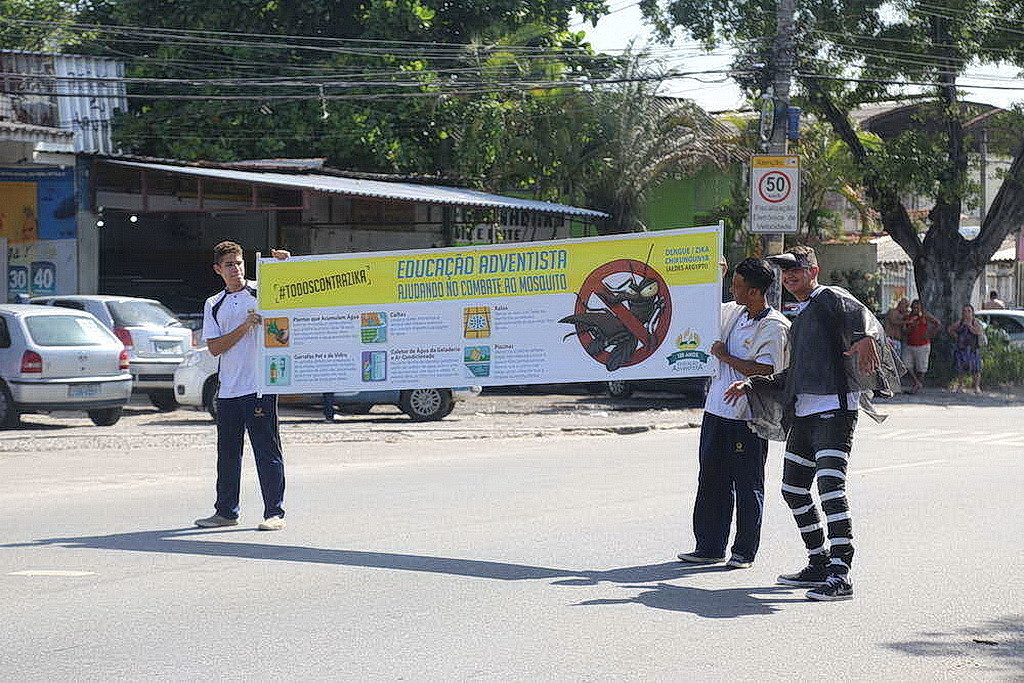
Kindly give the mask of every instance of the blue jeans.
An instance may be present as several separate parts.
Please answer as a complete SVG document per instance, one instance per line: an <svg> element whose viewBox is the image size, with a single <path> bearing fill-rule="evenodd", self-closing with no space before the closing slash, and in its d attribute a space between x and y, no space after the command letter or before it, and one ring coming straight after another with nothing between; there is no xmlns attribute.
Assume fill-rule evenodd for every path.
<svg viewBox="0 0 1024 683"><path fill-rule="evenodd" d="M277 395L267 395L257 398L256 393L244 396L217 400L217 441L218 451L215 511L221 516L232 519L238 518L244 432L248 431L264 502L264 518L284 516L283 503L285 484L283 458L278 429Z"/></svg>
<svg viewBox="0 0 1024 683"><path fill-rule="evenodd" d="M744 421L724 418L705 412L703 416L700 439L698 488L693 515L693 528L696 541L696 554L706 557L724 557L735 506L736 516L736 532L732 548L732 555L750 561L754 559L759 547L764 495L764 473L768 446L767 441L754 434Z"/></svg>

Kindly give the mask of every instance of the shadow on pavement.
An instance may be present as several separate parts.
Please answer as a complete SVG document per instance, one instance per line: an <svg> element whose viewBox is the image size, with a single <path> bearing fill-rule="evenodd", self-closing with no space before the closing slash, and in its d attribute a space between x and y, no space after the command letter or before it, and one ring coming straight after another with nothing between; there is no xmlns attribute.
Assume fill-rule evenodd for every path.
<svg viewBox="0 0 1024 683"><path fill-rule="evenodd" d="M659 583L652 588L645 585L627 585L622 588L644 590L632 598L588 600L577 604L581 606L637 604L657 609L691 613L698 616L716 619L755 615L769 615L779 611L780 606L790 603L807 604L802 591L794 593L794 589L782 586L732 588L718 590Z"/></svg>
<svg viewBox="0 0 1024 683"><path fill-rule="evenodd" d="M0 546L4 548L53 546L95 549L315 563L345 566L431 573L506 581L551 580L553 586L596 586L603 582L645 591L633 598L594 600L578 603L582 606L634 603L654 608L688 612L711 618L765 614L777 611L775 605L790 602L804 602L802 595L793 595L792 590L781 586L717 590L684 587L663 583L695 574L730 571L722 566L690 567L674 562L599 570L572 570L493 561L353 550L343 550L222 540L240 532L252 533L250 529L226 529L202 530L190 527L97 536L54 538ZM759 598L754 594L784 594L788 597Z"/></svg>
<svg viewBox="0 0 1024 683"><path fill-rule="evenodd" d="M885 646L893 650L920 657L966 657L983 658L1002 668L1007 666L1017 672L1018 676L1024 672L1024 615L1013 615L950 631L922 633L918 640L889 643Z"/></svg>

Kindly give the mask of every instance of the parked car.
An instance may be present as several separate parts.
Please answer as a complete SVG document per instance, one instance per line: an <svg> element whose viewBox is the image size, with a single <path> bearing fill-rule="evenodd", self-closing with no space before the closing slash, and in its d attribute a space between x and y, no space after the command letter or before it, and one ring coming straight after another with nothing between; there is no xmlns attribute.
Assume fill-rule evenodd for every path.
<svg viewBox="0 0 1024 683"><path fill-rule="evenodd" d="M170 411L179 407L175 398L173 373L193 344L192 334L171 311L156 300L121 296L99 295L68 295L31 298L31 303L81 310L91 313L114 333L128 351L130 371L134 379L134 392L148 395L150 402L161 411Z"/></svg>
<svg viewBox="0 0 1024 683"><path fill-rule="evenodd" d="M128 370L128 355L122 343L92 315L85 312L20 304L0 305L0 426L15 427L22 413L68 410L84 410L96 426L110 426L118 421L132 391L132 377Z"/></svg>
<svg viewBox="0 0 1024 683"><path fill-rule="evenodd" d="M703 402L707 392L707 388L710 378L706 376L698 376L696 377L674 378L643 380L614 380L607 382L607 390L609 395L614 398L627 398L637 391L673 392L690 396Z"/></svg>
<svg viewBox="0 0 1024 683"><path fill-rule="evenodd" d="M988 309L975 311L975 317L988 327L994 327L1003 331L1008 335L1010 343L1016 346L1024 346L1024 310L1012 309Z"/></svg>
<svg viewBox="0 0 1024 683"><path fill-rule="evenodd" d="M395 405L415 421L439 420L450 414L456 402L479 395L482 390L479 386L451 388L435 388L404 390L388 390L335 393L335 403L340 412L354 414L368 413L374 405ZM207 410L216 420L216 394L218 386L218 361L205 347L190 350L174 375L175 390L178 403ZM322 394L285 395L281 397L282 402L291 403L319 404L322 400Z"/></svg>

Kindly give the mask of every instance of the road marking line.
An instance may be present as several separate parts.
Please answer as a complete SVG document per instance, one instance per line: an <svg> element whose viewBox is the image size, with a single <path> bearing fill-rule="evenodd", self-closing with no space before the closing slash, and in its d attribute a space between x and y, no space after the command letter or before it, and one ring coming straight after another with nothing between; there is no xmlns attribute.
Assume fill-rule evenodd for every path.
<svg viewBox="0 0 1024 683"><path fill-rule="evenodd" d="M95 572L86 571L64 570L21 570L8 573L11 576L35 576L58 577L79 577L95 575Z"/></svg>
<svg viewBox="0 0 1024 683"><path fill-rule="evenodd" d="M918 462L895 465L884 466L864 469L856 469L851 471L851 474L863 474L896 469L900 469L914 467L945 463L949 461L942 459L937 460L919 461Z"/></svg>

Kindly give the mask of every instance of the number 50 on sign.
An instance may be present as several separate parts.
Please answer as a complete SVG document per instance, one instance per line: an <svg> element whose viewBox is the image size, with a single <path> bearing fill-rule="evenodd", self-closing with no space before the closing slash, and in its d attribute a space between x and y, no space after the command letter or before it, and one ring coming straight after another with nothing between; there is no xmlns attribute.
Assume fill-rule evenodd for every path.
<svg viewBox="0 0 1024 683"><path fill-rule="evenodd" d="M797 233L799 224L799 188L800 184L799 157L795 155L772 156L766 155L756 155L751 158L750 211L749 229L751 233Z"/></svg>

